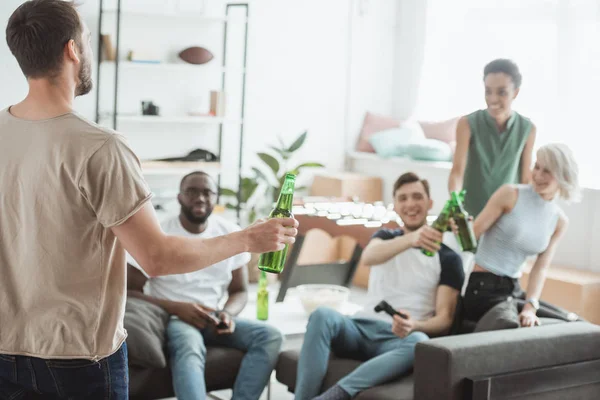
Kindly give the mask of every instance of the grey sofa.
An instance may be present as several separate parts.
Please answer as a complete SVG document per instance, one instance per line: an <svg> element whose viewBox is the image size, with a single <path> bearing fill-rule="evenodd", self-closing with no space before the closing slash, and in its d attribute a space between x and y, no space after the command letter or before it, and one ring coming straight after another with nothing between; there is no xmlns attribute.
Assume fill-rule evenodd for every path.
<svg viewBox="0 0 600 400"><path fill-rule="evenodd" d="M151 368L138 366L129 364L130 384L130 398L133 400L147 400L171 397L175 396L172 385L171 372L168 366L164 368ZM236 378L244 353L235 349L216 347L208 347L205 371L205 379L208 392L232 388Z"/></svg>
<svg viewBox="0 0 600 400"><path fill-rule="evenodd" d="M507 399L556 400L562 399L583 400L600 400L600 327L586 322L570 322L572 323L549 324L534 328L474 333L438 338L419 343L416 348L414 372L398 380L364 391L357 396L356 400L493 400ZM293 392L296 384L297 350L281 353L277 368L277 379ZM332 358L321 390L325 390L359 365L360 361Z"/></svg>

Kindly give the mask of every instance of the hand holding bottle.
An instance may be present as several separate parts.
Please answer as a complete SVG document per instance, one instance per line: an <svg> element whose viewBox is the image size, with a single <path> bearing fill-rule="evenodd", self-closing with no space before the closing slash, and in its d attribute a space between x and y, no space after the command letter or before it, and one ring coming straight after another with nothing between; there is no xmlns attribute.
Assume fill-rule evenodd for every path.
<svg viewBox="0 0 600 400"><path fill-rule="evenodd" d="M427 225L423 225L422 227L415 231L411 233L412 237L412 241L413 247L420 248L430 252L435 253L440 250L440 243L442 242L443 236L441 232Z"/></svg>
<svg viewBox="0 0 600 400"><path fill-rule="evenodd" d="M284 249L286 245L293 244L298 233L297 227L299 225L297 220L293 218L275 218L267 220L259 220L242 231L248 252L257 253L265 253Z"/></svg>

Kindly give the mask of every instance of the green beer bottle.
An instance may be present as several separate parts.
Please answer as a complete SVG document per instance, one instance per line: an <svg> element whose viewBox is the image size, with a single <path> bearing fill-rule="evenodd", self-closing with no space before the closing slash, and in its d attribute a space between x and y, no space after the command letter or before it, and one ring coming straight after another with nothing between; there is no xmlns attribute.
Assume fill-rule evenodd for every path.
<svg viewBox="0 0 600 400"><path fill-rule="evenodd" d="M263 321L268 319L269 304L269 293L267 287L268 283L266 274L264 271L260 271L259 288L257 294L257 319Z"/></svg>
<svg viewBox="0 0 600 400"><path fill-rule="evenodd" d="M451 202L452 201L448 200L445 205L441 212L431 226L433 228L437 230L442 233L446 231L449 225ZM434 253L424 249L422 249L423 254L428 255L426 256L433 257Z"/></svg>
<svg viewBox="0 0 600 400"><path fill-rule="evenodd" d="M295 182L295 175L289 173L285 175L285 179L275 207L268 217L272 218L284 218L293 217L292 210ZM280 274L284 269L288 247L286 244L285 248L279 251L262 254L259 259L258 268L262 271Z"/></svg>
<svg viewBox="0 0 600 400"><path fill-rule="evenodd" d="M463 251L475 252L477 248L477 241L473 229L472 223L469 219L469 215L463 206L460 195L456 192L451 192L452 200L452 207L451 214L458 228L457 239Z"/></svg>
<svg viewBox="0 0 600 400"><path fill-rule="evenodd" d="M466 190L464 189L460 191L459 196L460 199L462 204L464 204L465 194L466 196ZM449 223L446 231L451 233L452 229Z"/></svg>

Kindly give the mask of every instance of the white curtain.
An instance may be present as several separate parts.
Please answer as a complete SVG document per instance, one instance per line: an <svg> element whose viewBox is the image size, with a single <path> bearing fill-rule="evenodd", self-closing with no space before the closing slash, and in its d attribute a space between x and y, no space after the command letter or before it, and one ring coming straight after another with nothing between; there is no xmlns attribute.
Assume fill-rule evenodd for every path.
<svg viewBox="0 0 600 400"><path fill-rule="evenodd" d="M420 120L438 120L468 113L485 106L482 78L485 64L495 58L510 58L518 64L523 76L521 91L514 105L515 110L532 119L538 129L537 147L545 143L559 141L568 144L578 157L583 185L590 187L600 187L600 179L596 177L600 168L600 125L597 117L600 113L600 0L428 0L424 60L415 115Z"/></svg>

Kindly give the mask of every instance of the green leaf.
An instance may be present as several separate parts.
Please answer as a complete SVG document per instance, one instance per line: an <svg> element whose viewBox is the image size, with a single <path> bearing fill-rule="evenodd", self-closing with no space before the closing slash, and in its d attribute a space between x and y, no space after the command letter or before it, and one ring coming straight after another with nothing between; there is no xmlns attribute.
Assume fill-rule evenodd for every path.
<svg viewBox="0 0 600 400"><path fill-rule="evenodd" d="M227 209L236 210L237 210L237 207L234 205L230 203L226 203L228 204L225 204L225 206Z"/></svg>
<svg viewBox="0 0 600 400"><path fill-rule="evenodd" d="M287 150L290 153L294 152L300 148L304 143L306 139L307 135L307 131L305 131L305 132L301 134Z"/></svg>
<svg viewBox="0 0 600 400"><path fill-rule="evenodd" d="M244 204L245 203L250 199L256 190L257 186L258 188L258 183L254 180L250 178L243 178L241 184L241 200Z"/></svg>
<svg viewBox="0 0 600 400"><path fill-rule="evenodd" d="M269 179L268 178L262 171L255 167L252 167L252 169L255 173L257 177L257 179L263 180L265 183L269 183Z"/></svg>
<svg viewBox="0 0 600 400"><path fill-rule="evenodd" d="M293 169L295 170L299 170L306 167L312 167L310 168L319 167L324 167L324 165L320 163L316 162L308 162L301 164Z"/></svg>
<svg viewBox="0 0 600 400"><path fill-rule="evenodd" d="M299 174L301 169L306 168L313 168L324 167L324 165L320 163L314 162L308 162L299 165L295 168L289 171L291 173L297 175Z"/></svg>
<svg viewBox="0 0 600 400"><path fill-rule="evenodd" d="M237 192L231 189L225 188L221 188L220 191L220 195L226 197L237 197Z"/></svg>
<svg viewBox="0 0 600 400"><path fill-rule="evenodd" d="M274 146L269 146L269 147L282 157L284 160L288 158L289 158L289 152L288 154L287 150L278 148Z"/></svg>
<svg viewBox="0 0 600 400"><path fill-rule="evenodd" d="M276 177L279 171L280 165L277 159L276 159L272 156L266 153L258 153L259 158L268 165L273 172Z"/></svg>
<svg viewBox="0 0 600 400"><path fill-rule="evenodd" d="M281 149L285 149L285 144L283 140L280 135L277 135L277 138L280 144L281 148Z"/></svg>

